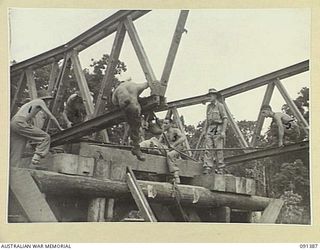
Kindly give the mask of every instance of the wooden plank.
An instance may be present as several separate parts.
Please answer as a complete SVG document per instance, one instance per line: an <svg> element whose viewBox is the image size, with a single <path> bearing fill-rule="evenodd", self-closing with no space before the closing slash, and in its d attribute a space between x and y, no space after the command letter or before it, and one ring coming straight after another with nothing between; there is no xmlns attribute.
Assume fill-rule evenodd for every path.
<svg viewBox="0 0 320 250"><path fill-rule="evenodd" d="M60 154L53 154L51 158L52 159L47 159L47 160L44 164L38 165L44 167L51 171L67 174L79 175L88 176L93 176L94 168L94 158L84 157L77 155L62 153L58 153Z"/></svg>
<svg viewBox="0 0 320 250"><path fill-rule="evenodd" d="M269 204L263 212L260 220L259 223L275 223L277 219L282 207L284 203L284 201L280 199L272 199Z"/></svg>
<svg viewBox="0 0 320 250"><path fill-rule="evenodd" d="M111 93L112 81L114 76L114 72L119 59L120 52L122 47L126 31L124 24L121 22L118 26L114 41L112 47L109 59L106 70L101 83L99 93L97 99L95 108L94 112L94 116L101 114L104 109L106 101L109 105L111 102ZM103 100L103 96L107 96L107 100Z"/></svg>
<svg viewBox="0 0 320 250"><path fill-rule="evenodd" d="M257 146L256 145L257 140L260 136L260 135L265 118L262 115L260 110L259 112L256 124L251 141L250 145L253 147ZM270 103L272 95L274 90L275 84L272 82L267 85L267 88L262 102L261 107L264 105L268 105Z"/></svg>
<svg viewBox="0 0 320 250"><path fill-rule="evenodd" d="M156 80L156 77L151 65L138 34L136 29L130 16L124 21L124 23L127 31L135 51L143 71L151 89L151 95L161 95L161 89L159 89L160 85L158 84L154 84Z"/></svg>
<svg viewBox="0 0 320 250"><path fill-rule="evenodd" d="M222 104L224 105L228 119L228 121L236 136L239 142L240 146L244 148L249 146L243 135L234 118L225 101L223 100L222 99ZM246 152L246 150L243 151Z"/></svg>
<svg viewBox="0 0 320 250"><path fill-rule="evenodd" d="M223 175L215 175L215 178L213 190L220 191L225 191L226 187L225 179Z"/></svg>
<svg viewBox="0 0 320 250"><path fill-rule="evenodd" d="M294 115L302 126L307 135L309 134L309 129L308 131L309 125L300 112L290 96L279 79L278 78L275 82L275 84L277 87L280 93L283 97L289 107L293 113Z"/></svg>
<svg viewBox="0 0 320 250"><path fill-rule="evenodd" d="M25 76L25 71L23 71L20 75L20 76L17 83L17 88L14 95L12 100L11 103L10 112L11 116L15 115L13 113L15 110L16 104L18 97L20 94L25 84L25 80L24 82Z"/></svg>
<svg viewBox="0 0 320 250"><path fill-rule="evenodd" d="M111 148L94 145L90 145L87 143L80 143L80 150L79 154L83 156L90 157L94 157L97 151L100 151L103 158L108 161L112 161L112 172L117 168L119 168L120 176L121 179L121 170L123 177L123 172L126 166L130 165L133 170L156 173L161 174L169 174L169 171L167 165L166 157L148 154L144 154L146 161L142 162L136 159L136 157L132 155L130 151L121 149ZM179 173L181 177L193 177L197 175L201 175L202 171L202 163L198 163L193 161L181 160L177 160L177 165L180 169ZM113 173L111 174L113 177Z"/></svg>
<svg viewBox="0 0 320 250"><path fill-rule="evenodd" d="M228 174L226 174L225 176L224 174L225 182L225 191L228 192L236 193L237 189L236 188L236 177L232 175Z"/></svg>
<svg viewBox="0 0 320 250"><path fill-rule="evenodd" d="M246 178L242 177L236 177L236 193L246 194Z"/></svg>
<svg viewBox="0 0 320 250"><path fill-rule="evenodd" d="M127 172L126 175L127 179L126 180L130 191L139 209L144 220L150 222L157 222L157 219L154 214L142 190L138 182L137 181L133 172L130 168Z"/></svg>
<svg viewBox="0 0 320 250"><path fill-rule="evenodd" d="M255 195L256 191L256 185L255 180L251 179L248 179L247 177L246 182L246 193L249 195Z"/></svg>
<svg viewBox="0 0 320 250"><path fill-rule="evenodd" d="M43 195L40 191L35 182L27 169L12 168L10 171L10 180L9 185L11 190L22 207L28 218L31 222L57 222L57 220L46 201Z"/></svg>
<svg viewBox="0 0 320 250"><path fill-rule="evenodd" d="M206 188L210 190L214 190L215 176L214 174L209 174L211 175L204 175L194 176L194 178L192 178L192 185L205 187Z"/></svg>
<svg viewBox="0 0 320 250"><path fill-rule="evenodd" d="M161 95L164 96L165 94L168 83L173 66L179 46L182 36L182 35L186 30L185 31L185 26L189 11L187 10L181 10L180 13L176 27L172 40L163 71L160 82L163 87L162 90Z"/></svg>

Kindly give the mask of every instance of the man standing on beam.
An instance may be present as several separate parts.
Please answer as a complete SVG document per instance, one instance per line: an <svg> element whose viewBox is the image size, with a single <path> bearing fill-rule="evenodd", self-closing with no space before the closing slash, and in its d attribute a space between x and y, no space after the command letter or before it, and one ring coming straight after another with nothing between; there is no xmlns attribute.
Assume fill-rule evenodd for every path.
<svg viewBox="0 0 320 250"><path fill-rule="evenodd" d="M30 101L23 105L13 117L10 122L10 167L18 167L22 154L26 146L27 141L29 140L36 143L36 147L35 152L32 158L32 164L39 164L41 158L45 157L49 153L50 143L50 136L45 132L39 128L33 125L33 121L37 114L42 111L53 120L57 127L61 130L63 130L57 120L52 114L47 107L47 102L51 100L53 97L49 95L44 91L40 92L39 90L38 98Z"/></svg>
<svg viewBox="0 0 320 250"><path fill-rule="evenodd" d="M205 144L206 149L204 157L203 174L210 174L214 166L214 160L216 161L216 165L215 172L219 174L223 174L225 170L223 151L221 150L210 151L210 149L217 148L215 149L223 148L226 136L225 132L227 127L227 117L225 109L222 103L218 102L218 97L221 97L219 93L216 89L212 88L209 91L210 99L210 103L207 107L205 125L203 130L206 136L205 139L206 143Z"/></svg>
<svg viewBox="0 0 320 250"><path fill-rule="evenodd" d="M130 78L124 81L121 81L119 85L115 89L112 96L112 103L124 111L126 116L126 120L130 127L130 131L129 134L133 145L132 154L136 156L138 160L143 161L146 159L141 152L139 143L140 141L141 116L141 107L138 101L138 97L143 91L149 87L149 85L147 82L139 84L132 82Z"/></svg>

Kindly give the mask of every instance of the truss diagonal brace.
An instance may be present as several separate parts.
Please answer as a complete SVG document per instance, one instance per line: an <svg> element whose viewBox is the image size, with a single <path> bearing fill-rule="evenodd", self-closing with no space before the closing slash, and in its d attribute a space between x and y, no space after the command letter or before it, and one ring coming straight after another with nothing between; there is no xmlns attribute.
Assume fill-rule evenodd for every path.
<svg viewBox="0 0 320 250"><path fill-rule="evenodd" d="M308 129L309 125L302 115L293 101L286 90L283 85L279 79L277 79L276 81L275 79L275 84L291 110L299 122L303 127L303 128L307 135L309 134L309 133Z"/></svg>
<svg viewBox="0 0 320 250"><path fill-rule="evenodd" d="M256 142L260 135L265 118L261 115L261 111L259 111L259 113L257 121L253 134L251 142L251 146L253 146L253 148L256 144ZM272 82L268 84L267 87L261 106L266 105L267 105L270 103L272 95L274 90L275 84Z"/></svg>
<svg viewBox="0 0 320 250"><path fill-rule="evenodd" d="M102 99L106 96L107 96L107 103L110 104L111 102L111 93L110 95L114 73L119 57L126 31L123 23L121 22L118 27L117 30L110 55L106 71L105 72L102 82L100 86L100 90L98 96L94 112L94 117L102 113L103 110L105 106L105 100Z"/></svg>
<svg viewBox="0 0 320 250"><path fill-rule="evenodd" d="M18 98L19 94L20 94L24 84L25 75L25 71L22 71L22 72L18 80L17 84L17 88L11 103L10 112L12 117L13 115L13 111L15 110L16 102Z"/></svg>
<svg viewBox="0 0 320 250"><path fill-rule="evenodd" d="M170 76L173 66L175 59L183 33L186 31L185 26L189 11L190 10L181 10L177 24L172 40L164 68L161 78L160 82L162 87L161 90L162 90L161 95L165 96L165 93Z"/></svg>
<svg viewBox="0 0 320 250"><path fill-rule="evenodd" d="M128 16L128 17L124 22L127 31L137 56L143 71L151 89L151 95L161 95L162 92L160 84L157 83L155 74L152 68L149 60L139 37L136 29L130 16Z"/></svg>

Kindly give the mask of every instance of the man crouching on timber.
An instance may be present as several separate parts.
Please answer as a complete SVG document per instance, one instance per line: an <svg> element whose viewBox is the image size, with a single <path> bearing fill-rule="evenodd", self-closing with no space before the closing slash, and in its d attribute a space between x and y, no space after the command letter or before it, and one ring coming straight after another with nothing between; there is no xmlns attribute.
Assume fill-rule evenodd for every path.
<svg viewBox="0 0 320 250"><path fill-rule="evenodd" d="M41 158L45 157L48 154L50 146L50 136L45 132L39 128L33 125L33 120L39 112L39 111L43 111L49 118L53 120L57 127L61 130L63 130L57 120L52 114L46 106L46 102L52 99L52 96L46 95L45 93L41 93L42 97L32 100L23 105L13 117L10 122L10 128L11 132L10 141L10 163L11 167L17 167L21 158L23 152L26 146L27 141L29 140L36 143L36 147L35 152L32 158L32 164L39 164Z"/></svg>
<svg viewBox="0 0 320 250"><path fill-rule="evenodd" d="M292 117L287 114L280 112L273 112L271 106L267 105L263 105L261 108L261 113L263 117L268 118L272 118L273 120L271 124L271 133L276 137L277 134L278 144L279 148L280 147L284 146L284 139L287 138L296 141L300 136L300 130L299 126L295 120Z"/></svg>
<svg viewBox="0 0 320 250"><path fill-rule="evenodd" d="M180 153L173 149L175 148L180 151L184 150L184 145L183 145L186 140L186 136L177 128L174 128L171 119L164 119L163 123L163 127L164 131L159 140L162 144L166 145L169 149L167 153L167 162L170 173L174 176L175 183L180 184L179 169L176 165L176 160L180 157Z"/></svg>
<svg viewBox="0 0 320 250"><path fill-rule="evenodd" d="M133 145L132 154L136 156L139 161L145 161L145 158L142 153L139 146L140 138L141 116L141 107L138 101L138 97L143 91L149 87L148 82L139 84L135 83L130 80L127 80L120 83L113 93L112 98L112 103L116 106L120 107L124 111L126 116L126 120L130 126L130 130L129 134Z"/></svg>

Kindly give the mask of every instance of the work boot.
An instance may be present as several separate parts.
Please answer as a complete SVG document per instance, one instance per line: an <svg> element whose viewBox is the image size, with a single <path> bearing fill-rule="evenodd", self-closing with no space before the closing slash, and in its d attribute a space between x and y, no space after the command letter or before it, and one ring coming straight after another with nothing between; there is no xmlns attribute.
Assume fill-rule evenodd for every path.
<svg viewBox="0 0 320 250"><path fill-rule="evenodd" d="M173 173L174 181L176 184L180 184L180 182L179 171L176 171Z"/></svg>
<svg viewBox="0 0 320 250"><path fill-rule="evenodd" d="M222 163L218 165L217 169L215 169L215 173L217 174L221 174L222 175L226 173L225 165L226 167L226 165Z"/></svg>
<svg viewBox="0 0 320 250"><path fill-rule="evenodd" d="M141 148L133 148L131 151L132 154L136 156L139 161L145 161L146 159L144 155L143 157L143 154L140 149Z"/></svg>
<svg viewBox="0 0 320 250"><path fill-rule="evenodd" d="M209 167L204 167L203 171L203 175L209 175L211 172L211 168Z"/></svg>

